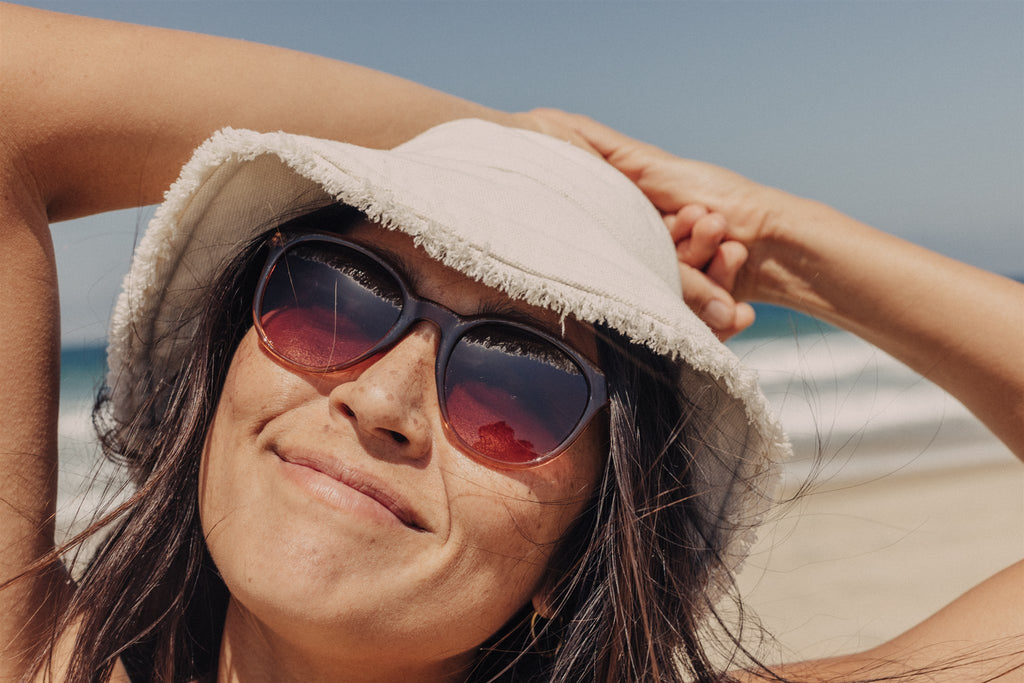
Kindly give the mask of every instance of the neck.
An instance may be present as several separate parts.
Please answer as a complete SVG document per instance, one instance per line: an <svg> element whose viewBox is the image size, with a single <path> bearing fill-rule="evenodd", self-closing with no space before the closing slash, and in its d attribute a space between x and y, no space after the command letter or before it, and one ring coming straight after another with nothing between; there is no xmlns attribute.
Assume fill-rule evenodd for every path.
<svg viewBox="0 0 1024 683"><path fill-rule="evenodd" d="M464 681L472 661L472 652L456 658L447 658L434 661L408 661L384 644L377 648L370 648L363 645L346 647L344 637L329 639L331 647L317 648L315 639L287 628L287 639L260 622L232 599L227 611L215 681L219 683L277 683L294 682L313 683L343 680L353 683L396 683L410 680L441 683Z"/></svg>

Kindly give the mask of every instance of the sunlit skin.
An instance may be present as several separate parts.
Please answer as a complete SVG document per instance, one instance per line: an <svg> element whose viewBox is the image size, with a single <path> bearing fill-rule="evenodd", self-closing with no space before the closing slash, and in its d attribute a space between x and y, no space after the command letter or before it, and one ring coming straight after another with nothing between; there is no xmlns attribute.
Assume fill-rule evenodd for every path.
<svg viewBox="0 0 1024 683"><path fill-rule="evenodd" d="M234 356L203 454L199 504L209 549L231 592L219 670L220 680L456 680L463 676L478 647L528 602L545 609L544 571L552 548L588 500L603 464L603 429L593 424L564 454L532 470L499 470L472 459L449 439L442 424L434 377L437 328L422 322L390 350L343 372L307 374L283 367L261 348L253 330L248 331ZM465 315L508 307L535 316L547 330L561 330L557 315L518 303L431 260L403 234L368 225L357 228L350 236L398 255L415 280L411 284L419 293ZM581 324L567 323L566 339L592 358L593 340Z"/></svg>

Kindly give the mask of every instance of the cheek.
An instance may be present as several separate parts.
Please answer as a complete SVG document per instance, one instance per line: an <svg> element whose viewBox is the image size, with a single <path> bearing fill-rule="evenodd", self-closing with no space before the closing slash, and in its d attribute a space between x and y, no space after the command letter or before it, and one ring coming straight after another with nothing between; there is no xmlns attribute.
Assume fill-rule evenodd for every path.
<svg viewBox="0 0 1024 683"><path fill-rule="evenodd" d="M462 641L463 647L473 647L497 632L544 588L549 557L560 534L561 526L545 505L512 499L498 501L496 491L486 496L467 495L452 501L453 517L464 518L448 541L448 557L438 574L442 579L432 589L433 596L424 593L425 602L450 613L450 623L466 634Z"/></svg>
<svg viewBox="0 0 1024 683"><path fill-rule="evenodd" d="M477 463L466 456L459 457L467 474L455 478L463 485L448 487L454 511L466 516L470 524L489 522L480 535L497 537L514 532L530 545L550 546L556 542L582 510L594 491L603 468L606 447L600 425L596 424L586 430L569 449L552 460L538 467L521 470L495 470ZM475 486L467 483L473 481L480 482Z"/></svg>
<svg viewBox="0 0 1024 683"><path fill-rule="evenodd" d="M222 389L215 415L218 419L236 429L241 425L246 426L251 430L256 429L261 416L268 416L279 410L289 394L288 381L291 376L270 359L260 348L254 331L250 330L243 338L235 352Z"/></svg>
<svg viewBox="0 0 1024 683"><path fill-rule="evenodd" d="M454 535L453 543L460 551L454 574L476 593L504 601L505 620L544 589L554 577L548 575L549 560L567 531L591 499L604 459L594 445L581 438L580 442L562 456L539 468L514 472L478 471L476 479L469 475L450 477L456 484L448 486ZM502 622L492 625L496 630Z"/></svg>
<svg viewBox="0 0 1024 683"><path fill-rule="evenodd" d="M255 339L255 333L250 331L242 340L232 360L205 442L201 462L199 485L200 513L204 531L209 537L212 530L255 493L249 489L255 484L250 477L241 475L252 472L255 444L261 429L273 415L280 413L288 403L296 400L294 382L288 383L289 374L283 372L261 352Z"/></svg>

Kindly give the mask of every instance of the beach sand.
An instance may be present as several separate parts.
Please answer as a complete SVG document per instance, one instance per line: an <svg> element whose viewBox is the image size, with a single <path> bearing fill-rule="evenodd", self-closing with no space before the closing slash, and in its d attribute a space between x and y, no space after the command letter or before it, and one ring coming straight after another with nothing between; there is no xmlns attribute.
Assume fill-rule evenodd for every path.
<svg viewBox="0 0 1024 683"><path fill-rule="evenodd" d="M861 471L851 477L835 474L817 480L809 492L782 508L761 530L760 538L738 579L742 596L777 642L765 654L771 661L789 661L864 650L887 640L913 626L979 582L1024 557L1024 466L990 435L951 452L922 453L894 471ZM788 477L790 491L805 478L804 472Z"/></svg>

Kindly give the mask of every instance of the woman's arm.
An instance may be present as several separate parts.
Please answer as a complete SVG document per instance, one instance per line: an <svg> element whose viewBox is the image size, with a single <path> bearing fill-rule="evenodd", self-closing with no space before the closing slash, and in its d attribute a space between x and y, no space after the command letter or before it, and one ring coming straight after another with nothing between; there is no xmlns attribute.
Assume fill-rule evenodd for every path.
<svg viewBox="0 0 1024 683"><path fill-rule="evenodd" d="M966 681L998 681L1002 683L1020 683L1024 678L1024 561L1015 564L979 584L921 623L903 634L867 652L781 666L774 669L776 673L792 680L811 683L858 680L892 680L910 683L962 683ZM740 679L752 683L760 683L764 678L755 674ZM903 577L909 582L920 577Z"/></svg>
<svg viewBox="0 0 1024 683"><path fill-rule="evenodd" d="M512 125L530 125L531 118L492 110L380 72L298 52L234 40L38 11L0 4L0 87L0 133L9 145L16 146L46 201L51 221L112 209L158 202L193 149L215 130L226 125L264 130L278 129L379 147L391 147L436 124L455 118L481 117Z"/></svg>
<svg viewBox="0 0 1024 683"><path fill-rule="evenodd" d="M749 311L735 302L750 300L784 305L835 324L872 342L957 397L1022 459L1024 448L1024 285L967 265L879 231L822 204L761 185L719 167L680 158L631 139L586 118L548 111L546 115L564 125L571 125L610 162L634 180L662 212L680 247L680 266L688 303L725 337L753 321ZM712 320L708 310L713 300L726 309L725 321ZM720 226L700 233L696 229L719 218Z"/></svg>
<svg viewBox="0 0 1024 683"><path fill-rule="evenodd" d="M1019 456L1024 458L1024 312L1024 285L955 261L880 232L823 205L757 184L722 168L679 158L631 139L583 117L550 111L543 114L575 129L606 158L638 184L661 211L677 244L687 302L725 337L750 324L753 313L738 301L755 300L785 305L842 326L875 343L960 399ZM986 580L908 632L866 653L779 667L775 672L799 681L866 680L962 681L987 680L1001 672L1000 681L1024 681L1024 565L1023 561ZM711 320L707 309L716 301L723 320ZM744 680L765 680L753 673L740 676ZM917 581L920 577L893 577L894 581Z"/></svg>
<svg viewBox="0 0 1024 683"><path fill-rule="evenodd" d="M49 222L158 201L196 145L222 126L288 131L382 147L394 145L437 123L454 118L477 117L554 132L555 128L526 116L501 113L382 73L296 52L226 39L69 16L0 4L0 541L0 587L52 550L56 491L59 324L56 277ZM0 680L20 679L28 652L59 606L63 577L59 571L19 581L0 591Z"/></svg>
<svg viewBox="0 0 1024 683"><path fill-rule="evenodd" d="M0 587L26 569L30 563L52 550L57 476L57 406L59 350L59 320L54 259L45 212L40 197L22 159L0 147L0 351ZM16 680L25 667L23 654L44 630L59 598L54 573L44 573L0 591L0 681Z"/></svg>

